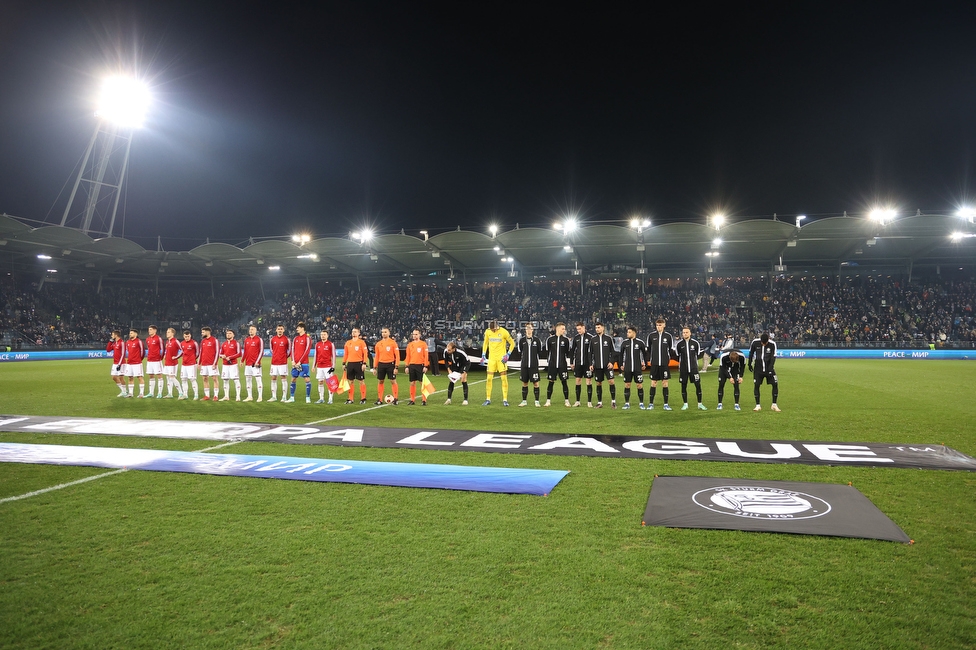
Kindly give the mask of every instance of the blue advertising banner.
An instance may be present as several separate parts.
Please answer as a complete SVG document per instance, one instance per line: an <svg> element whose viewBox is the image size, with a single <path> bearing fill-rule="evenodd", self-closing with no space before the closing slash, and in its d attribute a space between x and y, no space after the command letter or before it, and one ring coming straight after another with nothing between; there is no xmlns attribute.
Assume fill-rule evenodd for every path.
<svg viewBox="0 0 976 650"><path fill-rule="evenodd" d="M233 476L363 484L405 487L431 488L547 496L569 471L386 462L339 460L294 457L199 453L157 450L9 443L0 443L0 462L65 465Z"/></svg>

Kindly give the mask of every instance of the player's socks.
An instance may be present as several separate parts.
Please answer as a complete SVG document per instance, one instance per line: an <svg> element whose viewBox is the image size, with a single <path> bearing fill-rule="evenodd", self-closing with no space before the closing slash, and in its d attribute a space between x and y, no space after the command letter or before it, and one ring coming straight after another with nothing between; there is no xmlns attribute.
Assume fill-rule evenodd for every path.
<svg viewBox="0 0 976 650"><path fill-rule="evenodd" d="M549 382L547 388L547 401L552 399L551 398L553 393L554 386L554 382Z"/></svg>
<svg viewBox="0 0 976 650"><path fill-rule="evenodd" d="M523 386L522 389L522 400L525 401L527 400L528 392L528 386Z"/></svg>
<svg viewBox="0 0 976 650"><path fill-rule="evenodd" d="M540 387L538 386L534 386L534 397L537 403L540 399Z"/></svg>
<svg viewBox="0 0 976 650"><path fill-rule="evenodd" d="M224 396L225 398L229 398L230 394L230 381L228 380L223 380L223 388Z"/></svg>
<svg viewBox="0 0 976 650"><path fill-rule="evenodd" d="M740 391L739 386L738 384L734 384L734 391L733 389L735 405L736 404L738 404L740 400Z"/></svg>
<svg viewBox="0 0 976 650"><path fill-rule="evenodd" d="M754 395L757 406L760 404L760 392L759 385L755 383L754 390Z"/></svg>
<svg viewBox="0 0 976 650"><path fill-rule="evenodd" d="M149 382L149 394L152 395L155 393L156 381L155 379L151 378L150 378L148 384Z"/></svg>
<svg viewBox="0 0 976 650"><path fill-rule="evenodd" d="M245 380L246 390L246 396L248 401L251 401L253 399L252 388L252 378L247 376Z"/></svg>
<svg viewBox="0 0 976 650"><path fill-rule="evenodd" d="M353 403L354 391L354 386L350 383L350 388L348 392L348 396L347 399L349 403Z"/></svg>
<svg viewBox="0 0 976 650"><path fill-rule="evenodd" d="M591 384L587 384L586 388L587 394L587 400L588 402L592 402L593 394L593 385Z"/></svg>
<svg viewBox="0 0 976 650"><path fill-rule="evenodd" d="M276 378L271 379L271 400L276 401L277 399L277 390L278 382Z"/></svg>
<svg viewBox="0 0 976 650"><path fill-rule="evenodd" d="M503 402L508 400L507 399L509 391L509 385L508 378L506 373L502 373L501 378L502 394Z"/></svg>
<svg viewBox="0 0 976 650"><path fill-rule="evenodd" d="M399 399L398 398L398 384L394 381L391 386L392 390L392 394L395 400Z"/></svg>
<svg viewBox="0 0 976 650"><path fill-rule="evenodd" d="M602 404L603 394L603 387L602 383L598 383L596 387L597 402Z"/></svg>
<svg viewBox="0 0 976 650"><path fill-rule="evenodd" d="M637 390L638 398L641 404L645 403L644 402L644 389L642 388L638 388Z"/></svg>
<svg viewBox="0 0 976 650"><path fill-rule="evenodd" d="M688 399L687 398L687 386L686 384L682 384L681 390L682 402L686 404L687 404Z"/></svg>
<svg viewBox="0 0 976 650"><path fill-rule="evenodd" d="M318 395L320 399L320 400L324 400L325 396L325 388L324 384L320 384L318 388Z"/></svg>
<svg viewBox="0 0 976 650"><path fill-rule="evenodd" d="M776 404L778 400L778 382L777 382L773 384L772 393L772 404Z"/></svg>
<svg viewBox="0 0 976 650"><path fill-rule="evenodd" d="M468 400L468 383L466 382L462 382L463 397L465 402Z"/></svg>
<svg viewBox="0 0 976 650"><path fill-rule="evenodd" d="M578 402L579 402L581 398L582 386L581 384L576 384L575 390L576 400Z"/></svg>
<svg viewBox="0 0 976 650"><path fill-rule="evenodd" d="M649 404L653 405L656 395L656 386L651 386L649 389Z"/></svg>
<svg viewBox="0 0 976 650"><path fill-rule="evenodd" d="M696 382L695 387L696 385L696 392L697 400L700 404L701 403L703 399L703 395L702 388L700 382Z"/></svg>
<svg viewBox="0 0 976 650"><path fill-rule="evenodd" d="M569 388L567 380L563 379L561 382L564 395L564 400L568 401L569 397Z"/></svg>
<svg viewBox="0 0 976 650"><path fill-rule="evenodd" d="M717 395L717 400L720 405L723 402L724 394L724 382L720 382Z"/></svg>
<svg viewBox="0 0 976 650"><path fill-rule="evenodd" d="M204 396L209 399L210 395L210 389L207 383L205 381L204 386Z"/></svg>
<svg viewBox="0 0 976 650"><path fill-rule="evenodd" d="M263 379L260 377L256 377L255 380L256 389L257 397L257 401L261 401L263 394Z"/></svg>
<svg viewBox="0 0 976 650"><path fill-rule="evenodd" d="M307 380L305 384L306 400L310 399L311 393L311 382ZM362 394L363 399L365 399L365 389L364 391L363 389ZM365 386L362 387L365 388Z"/></svg>
<svg viewBox="0 0 976 650"><path fill-rule="evenodd" d="M664 404L667 405L669 402L669 388L667 387L663 387L662 390L662 396Z"/></svg>
<svg viewBox="0 0 976 650"><path fill-rule="evenodd" d="M616 393L616 391L615 384L611 383L609 385L609 390L611 398L611 401L615 401Z"/></svg>
<svg viewBox="0 0 976 650"><path fill-rule="evenodd" d="M410 400L411 402L415 402L416 396L416 384L415 382L411 382L409 392L410 396Z"/></svg>
<svg viewBox="0 0 976 650"><path fill-rule="evenodd" d="M630 388L625 387L623 392L624 396L624 401L627 405L630 402L631 390Z"/></svg>
<svg viewBox="0 0 976 650"><path fill-rule="evenodd" d="M454 388L454 384L453 382L449 382L447 388L447 399L450 400L453 394Z"/></svg>
<svg viewBox="0 0 976 650"><path fill-rule="evenodd" d="M163 381L161 377L157 382L157 397L161 398L163 393Z"/></svg>
<svg viewBox="0 0 976 650"><path fill-rule="evenodd" d="M144 382L140 384L140 396L144 396L145 394L145 390L146 386Z"/></svg>
<svg viewBox="0 0 976 650"><path fill-rule="evenodd" d="M360 382L360 397L361 401L366 399L367 391L366 387L365 382Z"/></svg>
<svg viewBox="0 0 976 650"><path fill-rule="evenodd" d="M379 380L377 386L377 401L382 402L384 397L385 389L385 381ZM451 386L449 385L448 389L450 394Z"/></svg>
<svg viewBox="0 0 976 650"><path fill-rule="evenodd" d="M493 387L493 373L488 372L486 380L486 400L490 400L492 395Z"/></svg>
<svg viewBox="0 0 976 650"><path fill-rule="evenodd" d="M290 398L293 398L296 390L296 383L294 380L290 385L289 394Z"/></svg>

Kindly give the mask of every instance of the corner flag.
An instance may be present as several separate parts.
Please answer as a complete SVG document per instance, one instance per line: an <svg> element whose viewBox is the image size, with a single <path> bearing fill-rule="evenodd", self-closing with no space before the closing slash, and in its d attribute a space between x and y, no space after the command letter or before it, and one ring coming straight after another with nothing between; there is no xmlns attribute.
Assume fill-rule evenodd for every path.
<svg viewBox="0 0 976 650"><path fill-rule="evenodd" d="M437 391L433 384L429 379L425 373L422 380L422 386L421 391L425 398Z"/></svg>

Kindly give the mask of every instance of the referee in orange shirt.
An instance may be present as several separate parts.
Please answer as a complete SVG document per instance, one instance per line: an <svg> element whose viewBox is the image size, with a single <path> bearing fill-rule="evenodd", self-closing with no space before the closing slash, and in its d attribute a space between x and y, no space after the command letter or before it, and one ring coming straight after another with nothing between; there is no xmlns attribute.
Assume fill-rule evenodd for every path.
<svg viewBox="0 0 976 650"><path fill-rule="evenodd" d="M398 404L398 395L397 372L399 361L399 348L397 344L390 336L389 328L382 328L381 333L381 338L374 346L374 367L372 371L377 377L378 382L376 406L383 404L385 392L385 379L389 378L392 384L391 389L394 404Z"/></svg>
<svg viewBox="0 0 976 650"><path fill-rule="evenodd" d="M360 384L360 404L366 404L365 365L367 365L369 354L368 347L365 341L360 338L360 332L359 328L353 328L351 332L352 338L344 344L343 360L345 371L345 375L350 387L346 404L354 404L355 389L354 382L358 380Z"/></svg>
<svg viewBox="0 0 976 650"><path fill-rule="evenodd" d="M421 340L421 334L419 329L414 329L412 333L412 338L407 347L406 357L405 362L407 366L410 384L410 398L409 405L415 405L416 394L417 390L417 383L423 381L424 374L427 372L429 364L428 347L425 341ZM421 389L422 406L426 406L427 402L426 397Z"/></svg>

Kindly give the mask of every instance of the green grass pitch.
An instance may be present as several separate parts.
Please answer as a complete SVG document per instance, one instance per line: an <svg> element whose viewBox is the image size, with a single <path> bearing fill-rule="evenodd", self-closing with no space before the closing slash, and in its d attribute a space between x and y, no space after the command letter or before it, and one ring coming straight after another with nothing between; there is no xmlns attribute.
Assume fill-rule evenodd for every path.
<svg viewBox="0 0 976 650"><path fill-rule="evenodd" d="M573 457L239 443L220 452L561 469L572 471L548 497L539 497L131 471L0 505L0 648L669 648L673 647L972 648L976 645L976 472ZM444 406L442 389L427 408L217 403L116 399L105 361L40 362L0 365L0 413L278 422L299 424L363 410L334 423L348 425L705 437L941 443L976 456L976 363L933 361L821 361L805 359L779 362L782 414L768 412L769 388L763 386L763 412L752 413L751 384L743 392L743 412L715 411L716 373L703 375L707 412L565 409L559 387L553 409L517 408L521 384L510 381L510 409L500 408L498 379L492 408L483 408L484 374L472 373L471 406ZM857 539L640 527L641 517L654 474L852 483L917 541L913 546ZM0 464L0 499L106 472L95 468ZM204 441L0 432L0 441L196 450L212 445ZM676 381L670 403L681 405Z"/></svg>

